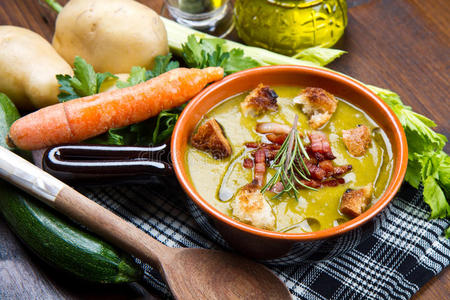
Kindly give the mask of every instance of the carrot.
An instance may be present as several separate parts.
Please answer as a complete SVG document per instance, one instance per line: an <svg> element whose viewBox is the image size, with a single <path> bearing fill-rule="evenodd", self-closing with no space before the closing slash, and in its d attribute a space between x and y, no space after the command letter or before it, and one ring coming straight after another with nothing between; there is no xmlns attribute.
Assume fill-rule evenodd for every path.
<svg viewBox="0 0 450 300"><path fill-rule="evenodd" d="M23 117L18 120L11 126L7 140L19 148L26 150L33 150L64 143L76 143L105 132L113 128L118 128L142 121L157 115L163 110L176 107L186 102L198 93L209 83L221 79L223 75L223 69L218 67L210 67L205 69L194 69L180 68L172 70L148 81L134 86L93 95L46 107Z"/></svg>

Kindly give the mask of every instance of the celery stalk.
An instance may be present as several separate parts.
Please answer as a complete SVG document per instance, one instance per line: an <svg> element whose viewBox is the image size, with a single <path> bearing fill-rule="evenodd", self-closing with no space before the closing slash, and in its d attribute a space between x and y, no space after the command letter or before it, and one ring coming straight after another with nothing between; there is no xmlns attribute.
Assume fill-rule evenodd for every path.
<svg viewBox="0 0 450 300"><path fill-rule="evenodd" d="M307 59L298 59L276 53L260 48L248 46L229 40L225 40L223 47L225 51L229 51L234 48L238 48L243 49L245 56L249 56L257 61L262 65L297 65L317 67L321 65L317 63L318 59L305 60ZM200 38L218 38L211 35L186 27L166 18L162 17L161 18L166 28L168 38L168 42L171 52L179 56L182 54L182 44L186 42L189 35L193 34ZM340 50L321 48L320 51L312 51L303 57L313 56L311 52L314 52L318 55L322 55L322 53L326 53L327 57L327 62L329 62L346 52ZM299 55L301 56L301 51Z"/></svg>

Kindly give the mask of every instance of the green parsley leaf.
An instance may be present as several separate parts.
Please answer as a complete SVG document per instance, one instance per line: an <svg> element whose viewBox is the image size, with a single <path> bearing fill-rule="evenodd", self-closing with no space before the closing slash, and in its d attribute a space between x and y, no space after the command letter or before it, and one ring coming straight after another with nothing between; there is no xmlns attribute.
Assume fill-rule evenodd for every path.
<svg viewBox="0 0 450 300"><path fill-rule="evenodd" d="M137 84L144 82L149 79L147 76L145 68L138 66L133 66L131 69L130 74L126 82L121 81L117 81L116 86L120 88L123 88L136 85Z"/></svg>
<svg viewBox="0 0 450 300"><path fill-rule="evenodd" d="M75 91L71 84L71 78L73 78L69 75L65 75L59 74L57 75L56 76L57 80L60 86L59 87L60 93L58 94L58 98L59 102L65 102L70 100L75 99L80 97Z"/></svg>
<svg viewBox="0 0 450 300"><path fill-rule="evenodd" d="M174 109L162 111L158 116L154 129L152 137L152 144L155 145L160 144L166 141L171 135L176 122L179 116L185 105L180 106Z"/></svg>
<svg viewBox="0 0 450 300"><path fill-rule="evenodd" d="M67 101L81 97L92 95L99 92L102 83L109 78L117 78L116 76L108 72L104 73L96 73L91 65L86 62L85 60L78 56L74 60L74 76L66 75L56 75L59 85L60 94L58 95L58 99L61 103Z"/></svg>
<svg viewBox="0 0 450 300"><path fill-rule="evenodd" d="M148 71L147 72L146 76L147 80L158 76L173 69L175 69L179 67L179 62L177 61L173 61L172 59L172 55L170 52L169 54L164 56L160 55L155 58L155 63L153 69Z"/></svg>
<svg viewBox="0 0 450 300"><path fill-rule="evenodd" d="M259 65L259 63L254 60L244 56L244 51L241 49L233 49L228 53L231 53L229 57L223 65L224 71L228 74L234 73L243 70L252 68L260 66Z"/></svg>
<svg viewBox="0 0 450 300"><path fill-rule="evenodd" d="M71 84L75 91L79 96L86 96L95 94L97 90L97 83L96 74L92 66L93 65L88 64L85 60L78 56L74 60L74 76L71 80Z"/></svg>
<svg viewBox="0 0 450 300"><path fill-rule="evenodd" d="M239 48L234 48L227 52L224 46L226 42L222 39L212 38L204 38L199 40L193 35L189 35L187 42L182 45L184 62L190 67L201 68L219 66L224 68L225 74L229 74L254 67L261 66L259 62L247 56L244 56L244 51Z"/></svg>
<svg viewBox="0 0 450 300"><path fill-rule="evenodd" d="M143 67L137 66L132 67L130 74L127 80L127 82L119 81L116 84L117 87L122 88L133 86L151 79L171 70L179 67L179 62L171 60L173 54L169 54L165 56L160 55L155 58L155 67L151 70L147 70Z"/></svg>

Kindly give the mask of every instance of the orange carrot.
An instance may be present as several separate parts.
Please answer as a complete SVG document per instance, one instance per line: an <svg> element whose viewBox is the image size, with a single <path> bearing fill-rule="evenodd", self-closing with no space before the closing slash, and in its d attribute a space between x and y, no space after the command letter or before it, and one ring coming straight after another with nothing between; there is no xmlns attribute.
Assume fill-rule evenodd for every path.
<svg viewBox="0 0 450 300"><path fill-rule="evenodd" d="M113 128L118 128L142 121L159 114L162 110L174 108L186 102L202 90L209 83L223 78L223 69L218 67L212 67L204 69L192 69L180 68L172 70L157 77L135 86L93 95L46 107L19 119L11 126L7 141L24 150L33 150L64 143L76 143L105 132Z"/></svg>

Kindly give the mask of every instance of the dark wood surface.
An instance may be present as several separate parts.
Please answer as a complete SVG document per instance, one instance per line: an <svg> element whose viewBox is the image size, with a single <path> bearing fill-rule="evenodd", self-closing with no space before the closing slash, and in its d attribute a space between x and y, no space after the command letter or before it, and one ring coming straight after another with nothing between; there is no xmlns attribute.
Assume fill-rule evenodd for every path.
<svg viewBox="0 0 450 300"><path fill-rule="evenodd" d="M400 94L404 102L413 107L414 110L435 120L438 125L437 131L449 136L450 130L449 114L450 50L450 28L447 23L450 18L450 1L446 0L423 1L419 0L347 0L349 7L349 23L345 34L336 47L350 52L329 67L355 77L364 82L391 89ZM105 286L86 283L59 272L44 264L24 247L7 227L4 221L0 218L0 299L51 299L106 298L110 299L153 298L152 291L147 291L137 284L114 286ZM33 30L50 40L52 35L56 14L38 0L0 0L0 25L8 24L25 27ZM430 281L415 295L412 299L450 299L450 273L447 269ZM161 12L162 0L140 0L158 12Z"/></svg>

